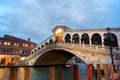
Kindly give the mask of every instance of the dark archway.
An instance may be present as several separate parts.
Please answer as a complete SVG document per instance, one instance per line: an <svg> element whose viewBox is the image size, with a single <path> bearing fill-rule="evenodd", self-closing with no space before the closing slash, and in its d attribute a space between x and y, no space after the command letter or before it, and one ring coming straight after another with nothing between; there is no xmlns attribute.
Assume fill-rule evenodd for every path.
<svg viewBox="0 0 120 80"><path fill-rule="evenodd" d="M96 33L92 35L91 42L93 45L102 45L102 40L100 34Z"/></svg>
<svg viewBox="0 0 120 80"><path fill-rule="evenodd" d="M45 46L43 45L41 45L41 48Z"/></svg>
<svg viewBox="0 0 120 80"><path fill-rule="evenodd" d="M45 45L48 45L48 42L46 42Z"/></svg>
<svg viewBox="0 0 120 80"><path fill-rule="evenodd" d="M65 37L65 42L70 42L71 44L71 38L70 34L67 34Z"/></svg>
<svg viewBox="0 0 120 80"><path fill-rule="evenodd" d="M70 60L74 55L75 57L75 55L69 52L62 50L53 50L49 51L40 56L35 63L35 66L42 65L65 65L68 60Z"/></svg>
<svg viewBox="0 0 120 80"><path fill-rule="evenodd" d="M49 41L49 44L53 44L53 40L51 38Z"/></svg>
<svg viewBox="0 0 120 80"><path fill-rule="evenodd" d="M103 36L104 36L104 45L106 46L110 46L110 45L114 47L118 47L118 41L116 35L112 33L108 34L105 33ZM110 36L110 41L109 39Z"/></svg>
<svg viewBox="0 0 120 80"><path fill-rule="evenodd" d="M85 43L83 44L89 44L89 37L87 33L84 33L81 37L81 44Z"/></svg>
<svg viewBox="0 0 120 80"><path fill-rule="evenodd" d="M79 35L76 33L75 33L72 38L72 42L75 43L79 43Z"/></svg>

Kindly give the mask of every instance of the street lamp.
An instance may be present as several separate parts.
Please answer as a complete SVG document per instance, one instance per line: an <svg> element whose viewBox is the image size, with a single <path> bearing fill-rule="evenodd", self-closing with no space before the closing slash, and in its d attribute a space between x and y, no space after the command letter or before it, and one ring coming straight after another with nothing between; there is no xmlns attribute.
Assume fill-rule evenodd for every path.
<svg viewBox="0 0 120 80"><path fill-rule="evenodd" d="M109 43L110 50L111 58L111 63L112 61L114 71L115 71L115 67L113 57L112 47L111 42L112 35L110 31L111 29L109 27L106 29L107 35L107 36Z"/></svg>

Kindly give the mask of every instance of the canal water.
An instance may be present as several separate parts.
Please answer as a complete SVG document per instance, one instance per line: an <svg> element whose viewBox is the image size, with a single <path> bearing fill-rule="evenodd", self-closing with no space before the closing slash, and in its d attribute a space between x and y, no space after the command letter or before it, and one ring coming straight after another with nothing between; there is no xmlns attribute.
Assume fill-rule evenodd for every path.
<svg viewBox="0 0 120 80"><path fill-rule="evenodd" d="M0 80L49 80L49 67L19 67L17 68L0 68ZM67 68L69 67L62 67L62 80L73 80L73 71L72 67ZM79 65L80 75L81 80L87 80L87 76L86 65L82 63L77 64ZM55 80L58 80L58 67L55 67Z"/></svg>

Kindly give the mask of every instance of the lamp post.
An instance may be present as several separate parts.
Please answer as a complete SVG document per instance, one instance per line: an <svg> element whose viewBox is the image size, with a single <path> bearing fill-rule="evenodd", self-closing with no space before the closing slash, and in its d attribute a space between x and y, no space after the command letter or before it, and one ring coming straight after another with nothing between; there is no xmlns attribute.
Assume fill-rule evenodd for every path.
<svg viewBox="0 0 120 80"><path fill-rule="evenodd" d="M115 72L115 67L113 57L112 47L111 42L111 38L112 36L110 30L112 30L108 27L106 30L109 43L110 51L111 57L111 61L113 65L114 70Z"/></svg>

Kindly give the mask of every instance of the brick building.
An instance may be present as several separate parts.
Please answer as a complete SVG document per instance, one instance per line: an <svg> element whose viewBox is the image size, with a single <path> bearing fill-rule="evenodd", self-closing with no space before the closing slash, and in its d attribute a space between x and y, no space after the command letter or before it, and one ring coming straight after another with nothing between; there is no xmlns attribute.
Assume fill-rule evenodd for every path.
<svg viewBox="0 0 120 80"><path fill-rule="evenodd" d="M28 40L21 39L10 35L4 35L4 37L0 37L0 65L9 65L13 64L17 61L20 60L29 55L32 49L37 46L37 44L33 42L30 41L30 38L28 38Z"/></svg>

